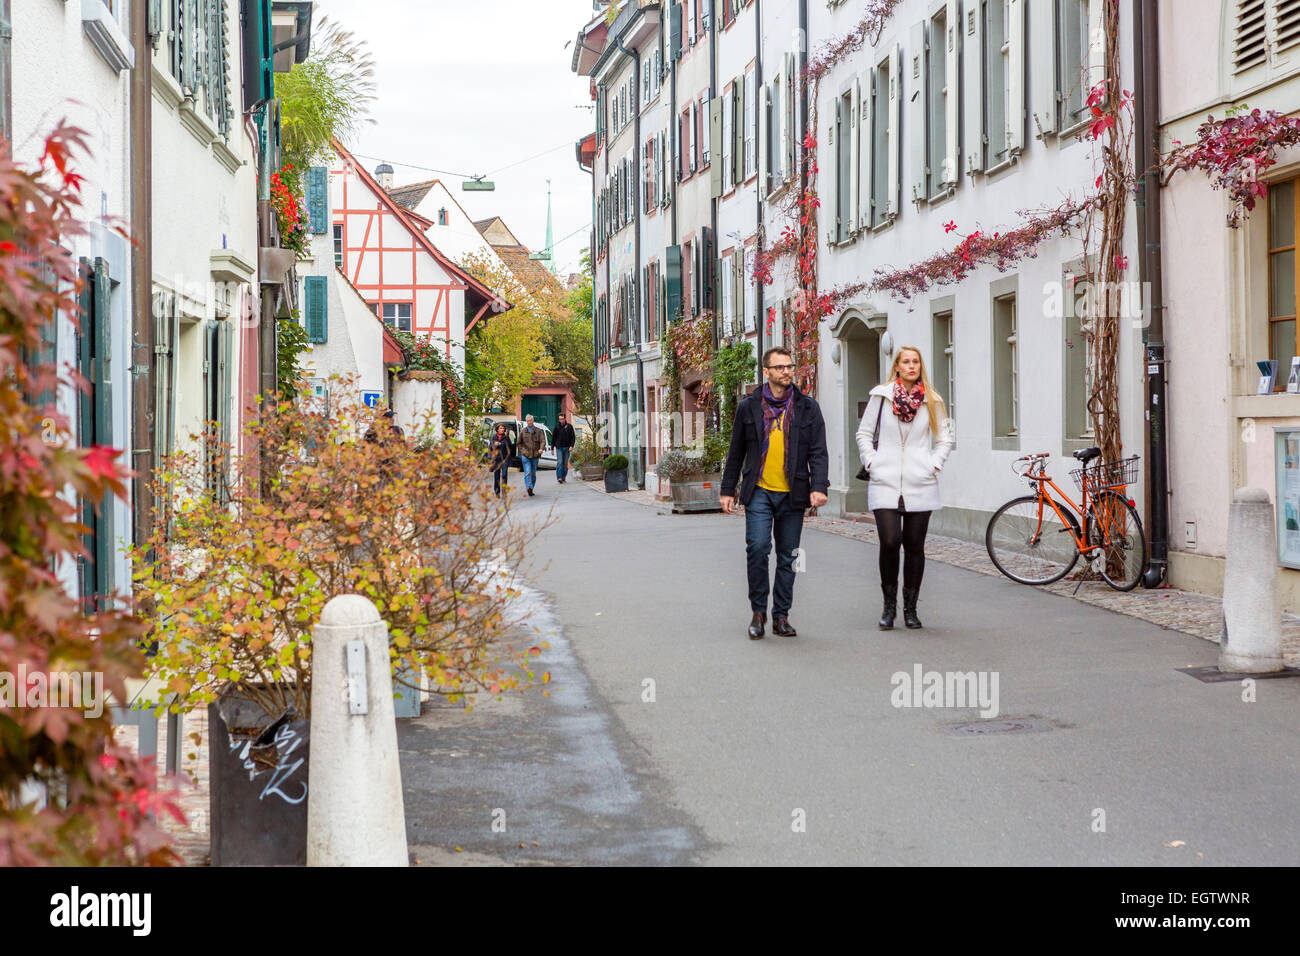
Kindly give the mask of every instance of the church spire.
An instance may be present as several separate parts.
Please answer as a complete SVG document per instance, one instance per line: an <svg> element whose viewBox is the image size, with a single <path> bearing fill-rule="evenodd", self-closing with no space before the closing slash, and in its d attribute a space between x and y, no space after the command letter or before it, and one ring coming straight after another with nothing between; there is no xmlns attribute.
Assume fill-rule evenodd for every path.
<svg viewBox="0 0 1300 956"><path fill-rule="evenodd" d="M548 190L547 213L546 242L546 259L550 270L555 275L555 266L553 242L552 212L551 203L551 179L547 178Z"/></svg>

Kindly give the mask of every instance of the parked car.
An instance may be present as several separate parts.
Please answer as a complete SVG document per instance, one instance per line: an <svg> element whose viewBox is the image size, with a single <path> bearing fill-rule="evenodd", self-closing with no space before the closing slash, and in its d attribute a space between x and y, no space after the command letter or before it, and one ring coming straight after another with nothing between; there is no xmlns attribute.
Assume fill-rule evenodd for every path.
<svg viewBox="0 0 1300 956"><path fill-rule="evenodd" d="M545 446L538 463L539 470L546 469L554 470L558 467L550 429L542 423L535 423L537 427L542 429L545 435ZM490 429L489 438L485 439L485 448L490 444L490 434L494 432L496 424L504 424L510 433L512 442L517 446L519 432L526 426L526 422L520 420L499 422L489 418L483 418L484 424ZM510 466L522 471L523 466L520 458L517 453L512 461Z"/></svg>

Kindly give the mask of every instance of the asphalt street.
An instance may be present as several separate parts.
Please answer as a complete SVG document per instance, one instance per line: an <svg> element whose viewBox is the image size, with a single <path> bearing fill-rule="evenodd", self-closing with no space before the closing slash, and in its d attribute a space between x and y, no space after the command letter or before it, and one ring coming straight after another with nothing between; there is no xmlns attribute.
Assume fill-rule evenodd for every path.
<svg viewBox="0 0 1300 956"><path fill-rule="evenodd" d="M1247 702L1240 682L1203 683L1177 669L1216 663L1218 649L1205 641L1021 585L934 562L928 564L919 608L924 630L877 631L880 600L874 546L807 529L791 618L799 636L749 641L742 519L715 514L675 515L541 474L536 498L516 501L511 520L530 521L553 508L556 521L536 536L526 576L535 589L533 626L552 645L541 661L553 674L549 699L536 692L481 703L471 712L439 705L400 727L409 842L421 863L841 864L1293 865L1300 860L1300 738L1295 731L1300 679L1259 680ZM918 671L973 672L997 687L997 715L901 692L899 676Z"/></svg>

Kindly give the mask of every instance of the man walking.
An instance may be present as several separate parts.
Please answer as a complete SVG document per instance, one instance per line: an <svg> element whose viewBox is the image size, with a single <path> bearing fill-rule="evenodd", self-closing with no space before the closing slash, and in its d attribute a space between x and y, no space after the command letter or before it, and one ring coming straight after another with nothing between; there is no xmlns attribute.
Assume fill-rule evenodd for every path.
<svg viewBox="0 0 1300 956"><path fill-rule="evenodd" d="M545 447L545 433L534 424L534 416L530 414L526 418L526 426L521 431L518 439L517 446L523 467L525 488L529 496L534 496L534 491L538 462Z"/></svg>
<svg viewBox="0 0 1300 956"><path fill-rule="evenodd" d="M557 482L561 484L565 483L568 470L568 464L572 449L577 441L573 426L567 422L567 416L562 411L558 416L558 423L553 434L553 444L556 451L557 467Z"/></svg>
<svg viewBox="0 0 1300 956"><path fill-rule="evenodd" d="M777 563L772 594L772 633L793 638L797 633L787 620L793 599L795 551L799 546L805 509L826 504L828 487L828 458L823 417L816 401L802 394L793 383L794 364L789 350L778 345L763 353L764 387L738 402L721 488L720 503L725 513L732 513L738 497L746 509L746 541L749 597L753 616L747 632L752 641L764 637L769 587L769 555L775 538Z"/></svg>

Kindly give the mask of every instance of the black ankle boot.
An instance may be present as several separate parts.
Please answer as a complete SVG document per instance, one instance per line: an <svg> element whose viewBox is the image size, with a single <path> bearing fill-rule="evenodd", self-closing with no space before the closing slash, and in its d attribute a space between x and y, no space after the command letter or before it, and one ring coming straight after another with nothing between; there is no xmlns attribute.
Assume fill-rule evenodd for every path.
<svg viewBox="0 0 1300 956"><path fill-rule="evenodd" d="M917 603L919 596L919 587L904 587L903 591L904 603L904 618L906 627L916 629L923 626L917 615Z"/></svg>
<svg viewBox="0 0 1300 956"><path fill-rule="evenodd" d="M898 586L896 582L889 584L882 584L882 590L884 597L882 614L879 624L879 629L884 630L893 629L897 606L897 594Z"/></svg>

